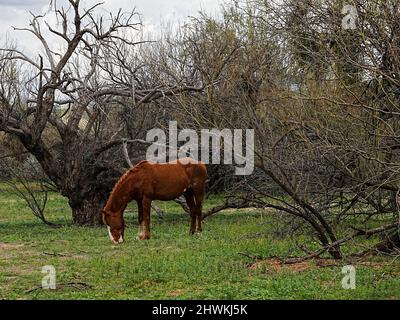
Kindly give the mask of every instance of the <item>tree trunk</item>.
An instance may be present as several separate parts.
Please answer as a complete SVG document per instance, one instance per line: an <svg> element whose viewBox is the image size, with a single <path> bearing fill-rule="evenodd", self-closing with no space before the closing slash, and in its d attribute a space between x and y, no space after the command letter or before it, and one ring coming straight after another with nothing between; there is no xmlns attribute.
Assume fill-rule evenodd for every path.
<svg viewBox="0 0 400 320"><path fill-rule="evenodd" d="M73 224L78 225L94 225L98 224L101 225L102 221L100 211L102 207L103 202L100 196L96 195L89 195L82 199L75 201L70 197L69 203L72 210L72 214Z"/></svg>

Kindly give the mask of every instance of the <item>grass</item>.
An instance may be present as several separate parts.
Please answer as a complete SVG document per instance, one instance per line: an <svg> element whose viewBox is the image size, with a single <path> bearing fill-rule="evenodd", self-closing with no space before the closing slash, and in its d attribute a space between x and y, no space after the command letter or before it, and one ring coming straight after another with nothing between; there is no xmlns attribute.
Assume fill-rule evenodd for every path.
<svg viewBox="0 0 400 320"><path fill-rule="evenodd" d="M137 232L136 209L131 205L126 215L127 227L124 244L117 246L111 245L105 228L91 228L70 226L70 213L66 200L57 194L50 195L47 215L50 221L65 224L62 228L53 229L46 226L33 217L22 200L5 192L0 192L0 299L7 299L400 299L400 262L386 257L376 257L368 263L356 265L356 290L344 290L341 285L343 263L323 268L311 262L296 268L275 268L271 265L258 263L238 253L245 252L255 256L281 256L301 254L291 240L275 238L273 234L274 221L269 213L255 210L228 211L208 218L205 224L203 233L192 237L188 236L189 222L188 215L173 203L158 203L170 214L162 220L152 215L152 240L141 242L134 240ZM44 265L54 265L59 286L56 290L29 290L40 286L44 275L41 271ZM89 287L69 287L64 283L86 283ZM207 207L219 202L218 196L205 202Z"/></svg>

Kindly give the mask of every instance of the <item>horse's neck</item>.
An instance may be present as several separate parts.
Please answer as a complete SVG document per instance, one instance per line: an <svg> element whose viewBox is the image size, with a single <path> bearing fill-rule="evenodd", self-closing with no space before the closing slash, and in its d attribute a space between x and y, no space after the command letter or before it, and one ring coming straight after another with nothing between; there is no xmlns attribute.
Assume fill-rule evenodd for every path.
<svg viewBox="0 0 400 320"><path fill-rule="evenodd" d="M110 196L110 197L107 204L108 209L109 209L114 212L119 212L124 210L129 202L132 200L131 193L132 195L132 185L133 173L129 172L127 177L118 184L115 189Z"/></svg>

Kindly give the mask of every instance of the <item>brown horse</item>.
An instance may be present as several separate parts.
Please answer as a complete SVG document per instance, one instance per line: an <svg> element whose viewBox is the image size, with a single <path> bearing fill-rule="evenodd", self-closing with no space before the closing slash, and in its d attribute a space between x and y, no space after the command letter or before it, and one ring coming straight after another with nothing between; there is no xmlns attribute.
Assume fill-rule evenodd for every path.
<svg viewBox="0 0 400 320"><path fill-rule="evenodd" d="M175 199L183 194L190 210L191 220L190 234L202 231L201 223L202 217L202 207L205 191L205 185L207 177L207 171L204 163L196 161L190 158L183 158L178 160L162 164L158 164L147 161L142 161L130 169L119 179L110 195L108 200L102 211L103 222L107 225L111 241L115 244L124 242L124 230L125 226L123 217L123 213L126 208L128 203L133 200L137 201L138 209L139 229L138 240L150 239L150 220L151 202L154 200L161 200L166 201Z"/></svg>

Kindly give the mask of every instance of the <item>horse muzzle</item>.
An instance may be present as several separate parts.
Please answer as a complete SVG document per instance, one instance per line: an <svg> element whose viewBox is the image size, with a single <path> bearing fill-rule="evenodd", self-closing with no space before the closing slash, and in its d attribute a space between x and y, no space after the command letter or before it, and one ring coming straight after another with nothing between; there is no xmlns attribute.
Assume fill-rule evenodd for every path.
<svg viewBox="0 0 400 320"><path fill-rule="evenodd" d="M124 241L123 236L122 238L122 234L118 240L117 242L114 238L111 239L112 243L116 245L119 244L123 243Z"/></svg>
<svg viewBox="0 0 400 320"><path fill-rule="evenodd" d="M124 241L125 240L121 237L123 236L121 236L118 241L117 241L113 239L112 238L112 243L116 245L119 244L123 243Z"/></svg>
<svg viewBox="0 0 400 320"><path fill-rule="evenodd" d="M108 231L110 239L111 240L113 244L120 244L124 242L123 235L121 234L118 240L118 241L114 239L113 235L112 234L111 230L109 226L107 226Z"/></svg>

